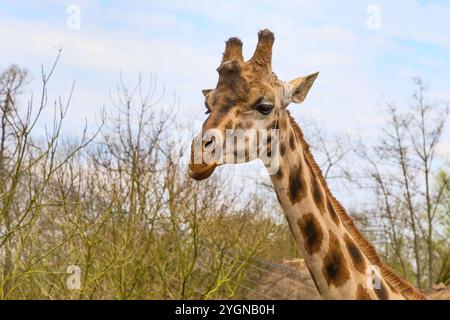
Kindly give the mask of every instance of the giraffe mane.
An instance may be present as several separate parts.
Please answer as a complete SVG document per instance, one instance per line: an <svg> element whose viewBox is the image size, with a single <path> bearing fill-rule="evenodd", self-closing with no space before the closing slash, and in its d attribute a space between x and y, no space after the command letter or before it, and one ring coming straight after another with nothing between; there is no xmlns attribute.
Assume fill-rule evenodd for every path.
<svg viewBox="0 0 450 320"><path fill-rule="evenodd" d="M290 114L289 110L286 110L292 127L298 140L300 141L306 160L310 166L314 174L319 180L325 192L326 197L329 199L338 216L345 228L347 230L370 263L379 267L382 276L392 288L402 295L407 299L414 300L427 298L413 286L395 274L393 270L385 265L384 264L378 255L374 247L361 233L356 226L352 218L348 215L346 211L340 203L334 196L330 190L320 168L317 164L310 150L309 144L305 140L301 129Z"/></svg>

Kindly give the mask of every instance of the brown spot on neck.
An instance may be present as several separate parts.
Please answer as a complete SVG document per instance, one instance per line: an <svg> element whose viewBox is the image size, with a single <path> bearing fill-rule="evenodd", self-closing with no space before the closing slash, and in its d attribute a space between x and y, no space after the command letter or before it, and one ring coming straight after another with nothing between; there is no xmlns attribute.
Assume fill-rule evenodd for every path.
<svg viewBox="0 0 450 320"><path fill-rule="evenodd" d="M324 263L322 271L324 277L328 285L331 286L339 287L345 284L350 278L350 274L345 257L344 257L339 239L334 234L330 232L329 235L329 249L327 253L324 258Z"/></svg>
<svg viewBox="0 0 450 320"><path fill-rule="evenodd" d="M305 156L303 155L304 160L309 170L310 181L311 185L311 190L313 198L317 208L321 214L325 214L325 203L324 205L325 196L324 191L323 191L318 178L315 174L310 164Z"/></svg>
<svg viewBox="0 0 450 320"><path fill-rule="evenodd" d="M327 210L331 218L338 227L340 223L340 220L328 197L327 197L326 201L327 205Z"/></svg>
<svg viewBox="0 0 450 320"><path fill-rule="evenodd" d="M325 213L324 196L320 183L315 175L311 171L311 190L313 198L319 212L323 214Z"/></svg>
<svg viewBox="0 0 450 320"><path fill-rule="evenodd" d="M289 199L293 205L299 202L306 197L307 189L306 182L301 169L301 162L299 162L297 166L290 167L289 178Z"/></svg>
<svg viewBox="0 0 450 320"><path fill-rule="evenodd" d="M320 251L322 246L323 238L323 232L319 223L312 213L307 213L297 220L298 226L302 235L304 247L306 252L310 255L312 255Z"/></svg>
<svg viewBox="0 0 450 320"><path fill-rule="evenodd" d="M366 270L366 265L364 259L360 250L353 241L348 235L349 234L345 234L344 239L345 244L350 257L354 266L356 270L363 274L365 274Z"/></svg>

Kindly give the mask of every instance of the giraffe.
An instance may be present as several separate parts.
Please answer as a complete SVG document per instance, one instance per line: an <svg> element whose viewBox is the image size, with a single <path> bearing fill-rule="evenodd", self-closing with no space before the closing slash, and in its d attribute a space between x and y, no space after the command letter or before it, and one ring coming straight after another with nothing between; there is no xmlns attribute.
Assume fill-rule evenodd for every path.
<svg viewBox="0 0 450 320"><path fill-rule="evenodd" d="M221 64L217 69L219 76L216 88L204 90L205 102L207 118L203 124L201 133L211 130L218 131L223 138L226 130L249 129L278 129L279 135L277 142L266 140L265 151L270 154L276 144L276 152L270 156L279 158L278 170L270 176L278 200L284 212L294 238L310 272L319 293L323 299L347 299L370 300L401 299L425 299L424 295L397 275L381 261L373 246L359 231L351 218L332 194L320 169L315 161L301 130L286 108L291 103L302 103L319 74L315 73L286 82L278 79L271 66L272 49L275 38L271 31L266 29L258 32L258 42L252 58L245 62L242 53L242 41L234 36L226 42ZM192 143L189 167L189 174L193 179L200 180L208 178L219 164L214 161L194 161L194 153L199 152L203 155L215 152L217 147L223 147L225 154L233 151L226 148L224 140L215 140L214 137L203 139L200 134ZM259 156L248 151L248 144L244 144L245 162L252 161Z"/></svg>

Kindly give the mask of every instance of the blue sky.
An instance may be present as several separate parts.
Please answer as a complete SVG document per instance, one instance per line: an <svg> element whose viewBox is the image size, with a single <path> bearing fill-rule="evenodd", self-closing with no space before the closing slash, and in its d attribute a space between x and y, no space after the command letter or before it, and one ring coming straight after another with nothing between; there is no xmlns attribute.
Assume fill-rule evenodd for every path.
<svg viewBox="0 0 450 320"><path fill-rule="evenodd" d="M380 105L385 99L409 103L412 87L411 77L419 76L431 85L431 101L450 101L450 1L420 1L416 0L378 1L353 0L343 1L290 0L284 1L253 0L249 1L147 1L53 0L31 1L0 0L0 38L4 44L0 52L0 68L15 62L29 69L34 77L29 89L38 88L40 64L49 65L60 46L63 50L62 58L50 88L54 96L66 96L73 80L76 86L70 117L70 125L75 131L85 119L94 120L102 106L108 107L110 91L115 88L120 72L131 81L135 81L140 71L144 76L152 74L171 92L176 92L180 102L180 120L199 127L204 116L201 89L214 86L217 79L215 70L220 60L225 40L231 36L238 36L244 41L244 55L249 58L256 43L258 29L267 28L272 30L276 37L273 56L273 69L281 79L288 80L317 71L320 75L304 104L290 106L295 118L312 117L331 132L373 134L381 125ZM80 30L69 30L66 23L69 16L67 9L70 4L80 7ZM379 28L369 28L367 24L373 16L366 11L375 5L379 13ZM449 132L439 148L444 153L450 154Z"/></svg>

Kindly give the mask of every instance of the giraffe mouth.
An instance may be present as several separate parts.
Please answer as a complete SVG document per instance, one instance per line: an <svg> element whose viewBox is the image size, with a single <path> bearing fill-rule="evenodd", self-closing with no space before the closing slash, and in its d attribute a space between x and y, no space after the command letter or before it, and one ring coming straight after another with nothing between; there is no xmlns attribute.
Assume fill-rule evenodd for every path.
<svg viewBox="0 0 450 320"><path fill-rule="evenodd" d="M199 181L208 178L214 171L218 164L214 163L210 163L212 164L189 164L189 176L194 179Z"/></svg>

